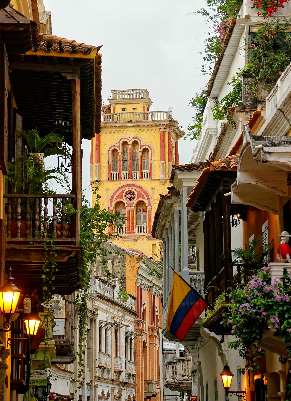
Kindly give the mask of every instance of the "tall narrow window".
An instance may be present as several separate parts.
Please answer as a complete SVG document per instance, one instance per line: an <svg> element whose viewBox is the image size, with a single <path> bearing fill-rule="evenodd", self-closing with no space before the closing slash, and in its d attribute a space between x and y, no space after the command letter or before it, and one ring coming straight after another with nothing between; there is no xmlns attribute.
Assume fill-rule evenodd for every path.
<svg viewBox="0 0 291 401"><path fill-rule="evenodd" d="M102 352L102 348L103 334L103 330L101 324L99 324L99 352Z"/></svg>
<svg viewBox="0 0 291 401"><path fill-rule="evenodd" d="M119 170L118 165L118 151L117 149L113 149L111 155L111 179L114 180L118 180L119 178L119 173L118 175Z"/></svg>
<svg viewBox="0 0 291 401"><path fill-rule="evenodd" d="M109 346L108 341L109 333L109 329L107 328L105 328L104 333L104 351L107 355L109 352Z"/></svg>
<svg viewBox="0 0 291 401"><path fill-rule="evenodd" d="M115 213L119 213L121 217L125 219L126 217L126 210L124 202L120 201L115 204ZM116 228L116 232L121 235L126 233L126 230L125 221L124 221L123 225Z"/></svg>
<svg viewBox="0 0 291 401"><path fill-rule="evenodd" d="M147 208L144 202L143 201L139 201L136 205L136 232L140 234L143 234L147 232Z"/></svg>
<svg viewBox="0 0 291 401"><path fill-rule="evenodd" d="M149 149L144 149L142 152L142 178L145 179L149 179L150 177L149 159Z"/></svg>
<svg viewBox="0 0 291 401"><path fill-rule="evenodd" d="M125 343L125 358L126 362L128 360L130 360L129 355L129 337L128 337L126 332Z"/></svg>
<svg viewBox="0 0 291 401"><path fill-rule="evenodd" d="M115 346L115 357L119 357L119 331L117 326L114 330Z"/></svg>
<svg viewBox="0 0 291 401"><path fill-rule="evenodd" d="M134 359L133 350L133 339L131 336L129 339L129 358L127 358L131 361L135 360Z"/></svg>
<svg viewBox="0 0 291 401"><path fill-rule="evenodd" d="M132 147L132 178L134 179L138 179L139 177L139 146L138 142L133 142Z"/></svg>
<svg viewBox="0 0 291 401"><path fill-rule="evenodd" d="M129 156L128 149L129 151L128 143L123 143L122 148L122 179L128 179L129 177Z"/></svg>

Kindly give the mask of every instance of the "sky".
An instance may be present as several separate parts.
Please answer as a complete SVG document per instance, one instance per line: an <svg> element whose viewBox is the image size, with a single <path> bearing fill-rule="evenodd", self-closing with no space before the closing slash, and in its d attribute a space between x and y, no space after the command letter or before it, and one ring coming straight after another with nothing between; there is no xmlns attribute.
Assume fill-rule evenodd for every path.
<svg viewBox="0 0 291 401"><path fill-rule="evenodd" d="M185 132L191 121L193 111L188 102L207 82L209 78L201 73L202 55L204 41L207 36L207 26L202 16L194 12L204 4L204 0L195 1L191 0L149 0L145 1L135 0L109 0L105 1L89 0L43 0L47 10L52 12L52 34L96 46L102 45L100 52L102 56L102 94L105 104L110 96L112 89L135 89L144 88L148 89L153 103L150 110L172 110L173 118L177 120ZM181 139L179 144L180 154L180 164L190 162L195 142ZM88 182L89 166L83 165L85 183ZM84 142L84 154L90 152L89 144ZM89 164L89 157L84 156L84 162Z"/></svg>

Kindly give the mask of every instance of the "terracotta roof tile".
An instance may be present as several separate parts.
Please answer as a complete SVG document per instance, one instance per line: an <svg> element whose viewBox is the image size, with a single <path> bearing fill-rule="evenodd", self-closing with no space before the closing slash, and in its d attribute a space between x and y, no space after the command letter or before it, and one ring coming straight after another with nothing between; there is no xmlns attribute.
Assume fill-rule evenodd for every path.
<svg viewBox="0 0 291 401"><path fill-rule="evenodd" d="M206 183L209 176L217 172L227 171L231 172L233 171L237 171L237 163L238 155L232 155L220 160L212 162L208 161L208 167L203 170L196 183L188 198L186 205L188 207L192 207Z"/></svg>
<svg viewBox="0 0 291 401"><path fill-rule="evenodd" d="M48 53L54 50L60 53L69 52L73 54L82 53L86 55L90 54L92 50L96 49L96 47L98 52L102 46L97 46L99 47L83 44L85 43L79 43L74 40L71 40L52 35L43 34L39 33L38 42L34 47L33 51L43 50Z"/></svg>
<svg viewBox="0 0 291 401"><path fill-rule="evenodd" d="M225 170L235 171L237 168L237 155L230 155L232 156L228 156L224 159L216 161L210 162L209 161L209 165L210 171L220 170L227 171Z"/></svg>
<svg viewBox="0 0 291 401"><path fill-rule="evenodd" d="M176 170L181 171L189 171L187 172L196 171L201 171L208 166L207 162L198 162L196 163L191 163L182 165L174 166L173 166L171 175L170 180L171 182L174 178L175 172Z"/></svg>

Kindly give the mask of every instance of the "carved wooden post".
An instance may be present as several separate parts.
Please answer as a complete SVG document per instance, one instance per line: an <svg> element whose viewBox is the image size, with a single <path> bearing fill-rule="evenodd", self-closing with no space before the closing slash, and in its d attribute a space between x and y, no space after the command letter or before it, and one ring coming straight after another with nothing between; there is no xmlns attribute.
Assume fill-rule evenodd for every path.
<svg viewBox="0 0 291 401"><path fill-rule="evenodd" d="M28 238L30 234L30 198L26 198L26 231L25 235L27 239Z"/></svg>
<svg viewBox="0 0 291 401"><path fill-rule="evenodd" d="M43 226L44 228L44 232L43 234L44 238L47 238L48 226L48 198L44 198L44 222Z"/></svg>
<svg viewBox="0 0 291 401"><path fill-rule="evenodd" d="M75 78L71 80L72 98L72 120L73 142L73 162L72 175L73 179L72 184L72 188L73 192L76 196L75 204L75 208L80 211L82 203L82 166L81 143L80 120L80 79ZM80 241L80 213L76 213L75 218L75 231L76 245L79 245Z"/></svg>
<svg viewBox="0 0 291 401"><path fill-rule="evenodd" d="M56 208L57 199L55 198L53 198L53 215L52 219L53 225L53 238L57 238L57 206Z"/></svg>

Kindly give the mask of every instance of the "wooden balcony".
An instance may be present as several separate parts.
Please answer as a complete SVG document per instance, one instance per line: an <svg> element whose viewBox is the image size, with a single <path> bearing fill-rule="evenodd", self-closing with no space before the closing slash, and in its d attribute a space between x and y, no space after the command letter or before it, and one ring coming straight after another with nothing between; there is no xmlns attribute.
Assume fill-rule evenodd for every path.
<svg viewBox="0 0 291 401"><path fill-rule="evenodd" d="M171 361L167 361L165 364L165 387L169 388L172 391L187 392L185 391L191 390L192 382L192 361L191 357L178 357Z"/></svg>
<svg viewBox="0 0 291 401"><path fill-rule="evenodd" d="M144 383L144 397L147 398L156 397L157 395L157 382L152 380L145 380Z"/></svg>
<svg viewBox="0 0 291 401"><path fill-rule="evenodd" d="M37 288L41 293L43 285L42 277L44 260L50 258L48 265L55 259L57 269L54 282L54 293L63 294L70 294L77 289L79 279L78 268L81 249L79 245L79 228L76 223L76 215L68 211L67 204L74 205L75 195L26 195L10 194L3 196L6 200L5 211L6 225L5 229L6 235L6 268L12 267L15 283L23 290L30 293ZM50 250L55 251L55 256L51 255Z"/></svg>

